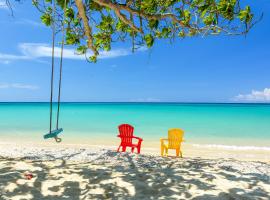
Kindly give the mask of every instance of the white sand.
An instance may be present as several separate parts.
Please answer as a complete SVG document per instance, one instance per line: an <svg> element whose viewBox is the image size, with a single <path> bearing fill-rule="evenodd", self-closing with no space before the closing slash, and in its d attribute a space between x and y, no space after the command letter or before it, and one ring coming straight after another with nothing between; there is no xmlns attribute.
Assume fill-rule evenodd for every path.
<svg viewBox="0 0 270 200"><path fill-rule="evenodd" d="M206 159L191 157L193 158L163 158L154 154L150 151L145 154L140 155L128 153L119 153L115 152L115 147L108 147L104 148L98 147L81 148L68 146L62 147L54 145L50 147L32 146L20 146L13 144L0 144L0 199L6 200L15 199L88 199L266 199L270 200L270 163L262 162L241 161L233 159ZM34 178L30 180L26 180L24 176L26 172L32 173Z"/></svg>

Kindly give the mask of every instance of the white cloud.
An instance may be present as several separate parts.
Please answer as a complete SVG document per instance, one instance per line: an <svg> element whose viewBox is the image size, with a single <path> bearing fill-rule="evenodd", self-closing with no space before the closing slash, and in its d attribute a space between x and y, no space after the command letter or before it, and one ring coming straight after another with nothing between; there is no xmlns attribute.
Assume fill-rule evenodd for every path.
<svg viewBox="0 0 270 200"><path fill-rule="evenodd" d="M7 60L23 60L28 59L30 58L25 55L21 55L7 54L0 53L0 59L2 60L6 59Z"/></svg>
<svg viewBox="0 0 270 200"><path fill-rule="evenodd" d="M21 55L8 54L0 53L0 62L6 62L8 65L8 61L15 60L34 60L40 58L42 58L51 57L52 49L50 45L49 44L39 43L21 43L18 45ZM125 49L121 48L123 49L117 49L109 51L101 51L99 57L99 59L106 59L113 58L130 55L132 53L130 49ZM63 52L63 56L65 59L86 60L85 55L76 55L75 53L75 49L69 48L65 48ZM55 47L55 56L56 58L60 58L61 54L61 48L59 47ZM147 49L143 48L142 48L138 50L140 51L144 51ZM91 54L90 54L86 56L91 56Z"/></svg>
<svg viewBox="0 0 270 200"><path fill-rule="evenodd" d="M31 90L35 90L39 89L39 87L34 85L25 84L17 83L0 83L0 89L22 89Z"/></svg>
<svg viewBox="0 0 270 200"><path fill-rule="evenodd" d="M34 58L51 57L52 51L52 49L50 45L41 43L23 43L19 45L19 47L22 53L28 57ZM130 55L131 51L127 49L115 49L117 50L105 51L101 51L99 57L101 59L112 58ZM78 55L75 53L75 49L69 48L65 48L63 51L63 57L67 59L74 59L85 60L85 55ZM61 54L61 48L59 47L55 47L55 57L60 58ZM87 55L90 56L91 54Z"/></svg>
<svg viewBox="0 0 270 200"><path fill-rule="evenodd" d="M0 63L4 64L8 64L11 62L9 61L20 60L27 60L31 59L31 58L24 55L18 55L10 54L6 54L0 53Z"/></svg>
<svg viewBox="0 0 270 200"><path fill-rule="evenodd" d="M252 90L250 94L240 94L234 97L233 99L234 101L245 102L270 102L270 88L265 88L264 90L260 91Z"/></svg>

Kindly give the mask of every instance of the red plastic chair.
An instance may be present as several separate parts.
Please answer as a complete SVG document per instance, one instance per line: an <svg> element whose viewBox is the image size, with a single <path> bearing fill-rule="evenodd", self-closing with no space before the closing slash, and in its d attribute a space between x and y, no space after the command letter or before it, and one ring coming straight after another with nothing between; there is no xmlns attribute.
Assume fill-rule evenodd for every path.
<svg viewBox="0 0 270 200"><path fill-rule="evenodd" d="M122 146L122 152L124 152L126 151L126 147L131 147L131 151L134 152L134 148L137 148L137 153L140 154L141 144L143 140L144 139L134 136L133 135L134 127L128 124L123 124L118 127L119 131L119 135L116 137L120 137L121 141L120 145L119 146L117 151L119 152L119 151ZM138 140L138 142L137 144L133 144L132 141L133 138Z"/></svg>

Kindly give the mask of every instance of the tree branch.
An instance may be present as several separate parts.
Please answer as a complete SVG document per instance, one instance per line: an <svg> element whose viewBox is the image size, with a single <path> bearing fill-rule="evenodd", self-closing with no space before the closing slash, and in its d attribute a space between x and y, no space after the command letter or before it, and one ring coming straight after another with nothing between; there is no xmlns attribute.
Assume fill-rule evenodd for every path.
<svg viewBox="0 0 270 200"><path fill-rule="evenodd" d="M134 15L136 15L140 17L143 17L149 20L153 19L158 20L169 18L174 22L181 25L183 27L189 27L188 25L184 25L175 15L171 13L157 14L151 14L143 13L138 10L134 9L130 7L125 4L121 4L111 3L111 1L109 0L92 0L96 3L102 6L105 6L110 8L116 12L119 12L121 15L120 11L123 10L124 10ZM131 22L128 22L128 25L132 26ZM139 32L141 32L140 30Z"/></svg>
<svg viewBox="0 0 270 200"><path fill-rule="evenodd" d="M126 16L121 13L121 8L120 6L113 3L110 2L112 1L104 0L93 0L93 1L101 6L104 6L109 8L113 10L120 20L122 21L126 24L130 26L134 31L138 32L143 33L142 29L139 28L135 26L133 22L130 20L126 18Z"/></svg>
<svg viewBox="0 0 270 200"><path fill-rule="evenodd" d="M88 48L89 48L93 51L95 55L97 55L99 54L96 48L93 43L92 29L91 28L89 25L89 21L86 14L84 5L83 4L82 0L75 0L76 6L77 6L80 17L83 21L84 27L85 35L87 38L88 39L87 44Z"/></svg>

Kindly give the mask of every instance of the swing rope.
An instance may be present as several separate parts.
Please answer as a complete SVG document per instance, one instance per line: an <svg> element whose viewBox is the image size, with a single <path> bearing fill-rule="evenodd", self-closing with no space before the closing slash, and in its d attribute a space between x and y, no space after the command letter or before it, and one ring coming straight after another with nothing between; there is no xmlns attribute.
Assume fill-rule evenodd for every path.
<svg viewBox="0 0 270 200"><path fill-rule="evenodd" d="M55 41L55 21L56 7L55 1L52 2L54 2L53 9L53 15L52 32L52 59L51 63L52 61L51 74L51 86L50 103L50 127L49 131L50 131L49 133L53 132L52 131L52 122L53 106L53 94L54 72L54 57Z"/></svg>
<svg viewBox="0 0 270 200"><path fill-rule="evenodd" d="M64 5L64 18L62 24L62 35L61 48L60 65L60 76L58 86L59 86L58 89L58 102L57 113L57 117L56 128L58 129L59 122L60 106L61 96L62 80L62 72L63 58L63 54L64 44L65 34L64 34L65 32L64 23L66 7L66 0L65 0Z"/></svg>
<svg viewBox="0 0 270 200"><path fill-rule="evenodd" d="M54 64L55 58L54 60L55 52L55 40L56 30L55 26L56 8L56 4L54 0L53 9L53 14L52 33L52 58L51 77L51 87L50 106L50 130L49 134L52 134L52 124L53 106L53 97L54 73ZM62 37L61 46L60 65L60 70L58 86L58 92L57 111L56 126L56 130L59 130L59 126L60 108L61 96L62 80L63 52L64 47L65 31L64 23L65 18L66 4L66 0L65 0L64 5L64 15L62 23ZM60 137L59 139L57 136L58 135L54 136L55 141L59 143L60 142L62 141Z"/></svg>

